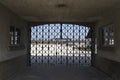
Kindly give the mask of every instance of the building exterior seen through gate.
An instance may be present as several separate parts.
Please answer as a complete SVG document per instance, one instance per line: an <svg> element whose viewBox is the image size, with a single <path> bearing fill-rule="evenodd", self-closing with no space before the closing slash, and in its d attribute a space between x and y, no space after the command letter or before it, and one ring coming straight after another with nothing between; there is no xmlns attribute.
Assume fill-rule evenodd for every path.
<svg viewBox="0 0 120 80"><path fill-rule="evenodd" d="M45 25L40 25L31 27L31 54L30 52L31 60L31 64L52 64L56 65L60 64L67 65L89 65L87 66L91 65L91 60L92 48L91 39L92 41L91 31L91 27L87 26L85 26L74 24L43 24Z"/></svg>

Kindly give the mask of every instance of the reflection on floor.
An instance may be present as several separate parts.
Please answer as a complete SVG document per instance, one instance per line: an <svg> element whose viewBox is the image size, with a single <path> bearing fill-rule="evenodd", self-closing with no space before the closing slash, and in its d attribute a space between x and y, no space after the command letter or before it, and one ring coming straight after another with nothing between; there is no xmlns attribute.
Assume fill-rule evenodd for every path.
<svg viewBox="0 0 120 80"><path fill-rule="evenodd" d="M39 65L35 66L35 65L31 67L28 67L24 70L16 74L17 75L13 77L12 76L10 80L112 80L112 79L102 72L99 71L92 67L84 67L68 66L49 66L51 65L45 66L47 65L41 66L40 65L38 66Z"/></svg>

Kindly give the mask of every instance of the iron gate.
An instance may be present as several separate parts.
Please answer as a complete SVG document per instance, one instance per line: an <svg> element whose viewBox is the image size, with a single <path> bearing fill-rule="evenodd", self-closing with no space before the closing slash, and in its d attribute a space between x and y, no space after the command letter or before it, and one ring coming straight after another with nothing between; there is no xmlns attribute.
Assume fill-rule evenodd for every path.
<svg viewBox="0 0 120 80"><path fill-rule="evenodd" d="M91 48L92 50L91 42L91 38L92 40L90 33L91 28L89 27L84 26L80 25L72 24L45 24L43 25L35 26L31 27L31 64L53 64L57 65L58 64L62 64L66 65L68 64L87 65L91 65Z"/></svg>

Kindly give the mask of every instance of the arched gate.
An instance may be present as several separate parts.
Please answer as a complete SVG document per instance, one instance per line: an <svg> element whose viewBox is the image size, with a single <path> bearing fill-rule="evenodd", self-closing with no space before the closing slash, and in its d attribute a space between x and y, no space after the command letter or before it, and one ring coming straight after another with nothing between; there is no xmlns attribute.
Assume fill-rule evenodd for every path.
<svg viewBox="0 0 120 80"><path fill-rule="evenodd" d="M91 28L87 26L85 26L74 24L43 24L45 25L40 25L31 27L31 60L31 64L52 64L56 65L60 64L67 65L71 64L74 65L91 65L91 59L92 47L91 40L92 42Z"/></svg>

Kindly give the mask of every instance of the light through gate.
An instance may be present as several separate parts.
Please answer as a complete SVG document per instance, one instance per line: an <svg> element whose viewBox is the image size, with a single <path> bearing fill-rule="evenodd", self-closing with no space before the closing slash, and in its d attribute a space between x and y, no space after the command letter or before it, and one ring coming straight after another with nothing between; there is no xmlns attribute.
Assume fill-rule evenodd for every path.
<svg viewBox="0 0 120 80"><path fill-rule="evenodd" d="M92 40L90 33L90 29L92 28L80 25L72 24L45 24L43 25L35 26L31 27L31 64L53 64L58 65L56 64L70 65L68 64L77 65L91 65L91 38Z"/></svg>

